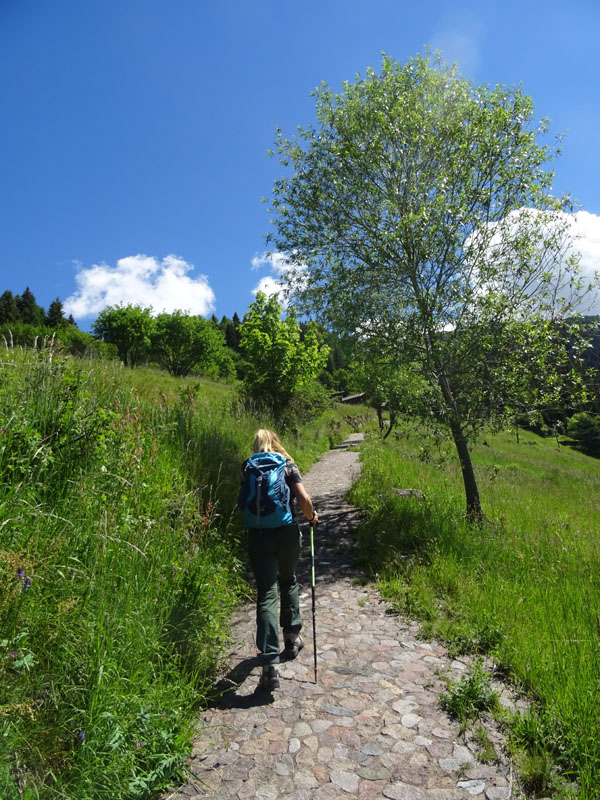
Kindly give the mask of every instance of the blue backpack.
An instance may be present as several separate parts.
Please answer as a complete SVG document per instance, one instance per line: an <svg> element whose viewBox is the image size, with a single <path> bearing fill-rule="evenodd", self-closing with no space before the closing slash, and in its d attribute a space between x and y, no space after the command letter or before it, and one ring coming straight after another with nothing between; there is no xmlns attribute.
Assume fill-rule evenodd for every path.
<svg viewBox="0 0 600 800"><path fill-rule="evenodd" d="M292 516L290 505L290 490L285 479L286 458L281 454L273 452L263 452L252 455L243 466L244 480L238 496L238 506L242 510L245 526L252 528L274 528L291 524Z"/></svg>

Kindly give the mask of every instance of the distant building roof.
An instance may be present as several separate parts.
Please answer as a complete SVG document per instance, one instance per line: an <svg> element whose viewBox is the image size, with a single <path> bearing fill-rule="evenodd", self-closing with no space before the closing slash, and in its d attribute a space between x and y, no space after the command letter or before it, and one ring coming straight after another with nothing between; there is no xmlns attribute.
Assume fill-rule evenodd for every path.
<svg viewBox="0 0 600 800"><path fill-rule="evenodd" d="M358 394L350 395L342 398L341 401L343 403L353 404L357 404L362 402L366 396L364 392Z"/></svg>

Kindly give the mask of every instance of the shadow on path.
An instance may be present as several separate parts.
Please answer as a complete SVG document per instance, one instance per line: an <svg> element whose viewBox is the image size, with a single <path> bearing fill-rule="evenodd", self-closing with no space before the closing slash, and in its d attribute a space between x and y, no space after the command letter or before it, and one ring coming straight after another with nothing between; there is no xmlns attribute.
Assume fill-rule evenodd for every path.
<svg viewBox="0 0 600 800"><path fill-rule="evenodd" d="M440 694L466 674L470 661L450 658L441 643L419 640L420 626L401 617L388 616L380 596L373 586L358 586L354 579L361 573L352 566L352 530L360 520L360 514L343 500L357 474L356 453L337 449L326 454L303 478L322 520L315 530L318 684L313 681L313 641L310 616L310 542L304 525L304 554L297 577L304 584L300 599L306 630L305 647L296 660L281 663L279 688L273 694L257 691L259 659L246 654L255 652L255 606L249 603L237 610L232 617L233 648L229 662L237 662L214 688L212 703L200 716L187 782L164 796L164 800L335 800L342 798L409 800L467 800L474 795L490 800L514 800L513 767L503 753L503 736L492 717L479 720L497 756L493 763L480 762L478 738L450 718L440 705ZM494 681L493 687L501 696L505 689ZM505 699L514 705L514 697L505 693Z"/></svg>

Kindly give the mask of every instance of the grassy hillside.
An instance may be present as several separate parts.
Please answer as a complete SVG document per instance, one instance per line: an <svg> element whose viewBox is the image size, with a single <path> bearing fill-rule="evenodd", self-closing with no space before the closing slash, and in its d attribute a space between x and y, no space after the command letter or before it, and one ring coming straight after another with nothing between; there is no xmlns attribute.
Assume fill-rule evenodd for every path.
<svg viewBox="0 0 600 800"><path fill-rule="evenodd" d="M27 352L15 349L0 354L0 796L5 800L20 798L145 798L172 781L188 753L195 712L202 703L227 641L227 617L246 589L242 578L241 525L234 508L241 461L247 456L255 428L273 423L250 415L236 402L233 388L202 381L176 380L154 370L126 370L107 363L61 358L50 350ZM302 430L301 440L284 439L303 469L345 431L340 415L333 410Z"/></svg>
<svg viewBox="0 0 600 800"><path fill-rule="evenodd" d="M473 455L485 513L489 521L479 527L466 525L460 471L450 443L430 440L422 431L409 425L383 444L374 436L364 451L364 476L353 492L353 501L368 508L369 517L359 536L364 564L379 576L381 589L394 606L424 621L426 631L445 637L456 651L489 652L523 688L537 699L540 710L529 720L514 727L513 740L532 785L548 795L552 782L552 763L556 763L578 781L577 797L600 797L600 469L600 461L530 433L521 433L519 444L509 433L491 437L475 448ZM426 500L397 496L392 489L417 488L425 492Z"/></svg>

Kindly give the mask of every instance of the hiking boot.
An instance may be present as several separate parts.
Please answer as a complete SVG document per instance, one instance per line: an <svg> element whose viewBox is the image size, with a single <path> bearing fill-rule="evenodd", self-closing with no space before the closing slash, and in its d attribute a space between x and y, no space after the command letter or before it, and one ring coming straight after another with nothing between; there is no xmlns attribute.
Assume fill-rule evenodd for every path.
<svg viewBox="0 0 600 800"><path fill-rule="evenodd" d="M294 633L292 634L288 634L285 638L284 657L288 659L295 659L304 645L303 639L299 633Z"/></svg>
<svg viewBox="0 0 600 800"><path fill-rule="evenodd" d="M278 664L266 664L262 666L262 671L257 688L269 692L280 687Z"/></svg>

